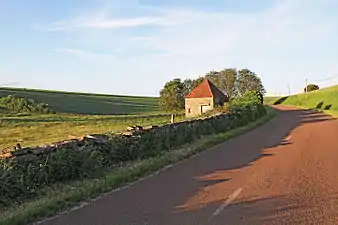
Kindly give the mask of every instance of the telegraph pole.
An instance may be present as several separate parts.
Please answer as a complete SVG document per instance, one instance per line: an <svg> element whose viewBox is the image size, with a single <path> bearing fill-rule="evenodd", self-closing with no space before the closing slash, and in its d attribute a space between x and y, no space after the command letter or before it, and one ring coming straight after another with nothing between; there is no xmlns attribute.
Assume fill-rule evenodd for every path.
<svg viewBox="0 0 338 225"><path fill-rule="evenodd" d="M290 83L288 83L288 90L289 95L290 97L291 93Z"/></svg>
<svg viewBox="0 0 338 225"><path fill-rule="evenodd" d="M308 87L308 80L306 76L306 85L305 90L306 94L306 98L307 100Z"/></svg>

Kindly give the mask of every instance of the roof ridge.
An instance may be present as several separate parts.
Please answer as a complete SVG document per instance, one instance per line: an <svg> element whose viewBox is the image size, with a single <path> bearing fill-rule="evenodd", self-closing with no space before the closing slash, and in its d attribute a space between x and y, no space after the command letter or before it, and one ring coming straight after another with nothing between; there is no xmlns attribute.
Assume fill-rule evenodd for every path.
<svg viewBox="0 0 338 225"><path fill-rule="evenodd" d="M212 97L216 97L215 96L211 87L211 81L209 79L205 78L207 85L208 88L210 93L211 93Z"/></svg>

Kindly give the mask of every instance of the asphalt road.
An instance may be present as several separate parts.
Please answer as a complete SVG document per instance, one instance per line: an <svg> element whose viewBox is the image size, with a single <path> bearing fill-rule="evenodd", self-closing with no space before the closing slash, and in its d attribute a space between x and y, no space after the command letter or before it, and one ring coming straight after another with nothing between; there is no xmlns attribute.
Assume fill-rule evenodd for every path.
<svg viewBox="0 0 338 225"><path fill-rule="evenodd" d="M250 224L338 224L338 121L326 115L316 112L282 107L278 107L280 111L276 118L264 125L248 133L205 151L199 155L140 182L130 187L116 192L102 198L87 206L41 223L48 225L118 225L127 225L131 224L140 225L209 224L231 225Z"/></svg>

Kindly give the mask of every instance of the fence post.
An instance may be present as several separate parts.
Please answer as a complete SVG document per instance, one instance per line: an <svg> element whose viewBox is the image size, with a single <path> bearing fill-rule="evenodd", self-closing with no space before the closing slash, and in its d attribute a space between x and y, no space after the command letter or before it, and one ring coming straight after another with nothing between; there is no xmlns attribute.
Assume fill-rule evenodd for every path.
<svg viewBox="0 0 338 225"><path fill-rule="evenodd" d="M171 114L171 123L174 123L174 118L175 120L174 115L174 114Z"/></svg>

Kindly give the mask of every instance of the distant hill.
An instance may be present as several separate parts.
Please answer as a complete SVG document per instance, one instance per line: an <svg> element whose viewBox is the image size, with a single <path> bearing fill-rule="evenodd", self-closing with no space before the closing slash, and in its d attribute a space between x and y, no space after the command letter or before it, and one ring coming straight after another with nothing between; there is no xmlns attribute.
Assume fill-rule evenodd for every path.
<svg viewBox="0 0 338 225"><path fill-rule="evenodd" d="M277 98L277 100L271 101L269 101L273 104L276 104L289 105L298 107L316 109L325 111L336 116L338 116L338 86L333 86L326 88L310 92L308 92L307 96L305 93L296 95L294 95L287 97Z"/></svg>
<svg viewBox="0 0 338 225"><path fill-rule="evenodd" d="M84 114L116 115L121 114L139 114L159 112L160 110L158 106L158 98L154 97L146 97L126 96L110 95L68 92L54 91L29 89L15 88L0 88L0 97L10 95L14 95L19 97L30 98L38 102L49 104L55 112L63 113Z"/></svg>

